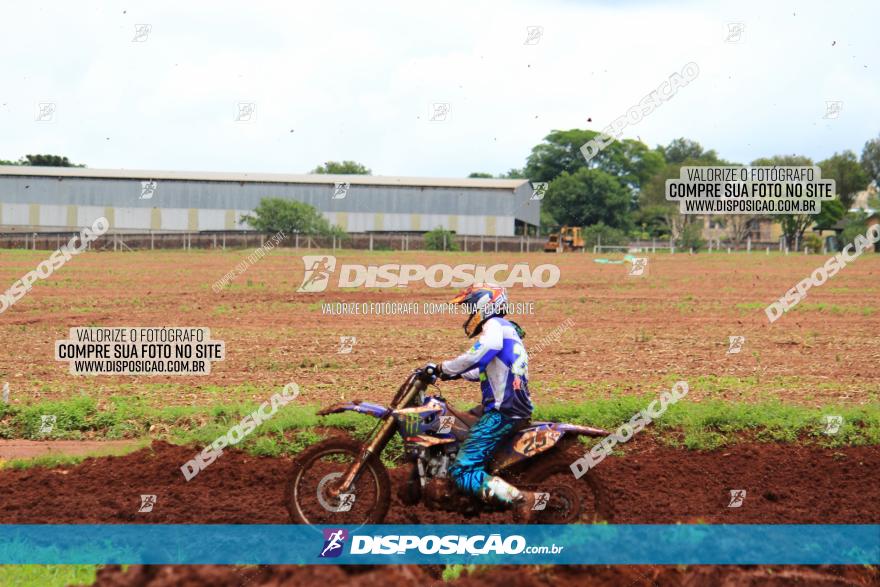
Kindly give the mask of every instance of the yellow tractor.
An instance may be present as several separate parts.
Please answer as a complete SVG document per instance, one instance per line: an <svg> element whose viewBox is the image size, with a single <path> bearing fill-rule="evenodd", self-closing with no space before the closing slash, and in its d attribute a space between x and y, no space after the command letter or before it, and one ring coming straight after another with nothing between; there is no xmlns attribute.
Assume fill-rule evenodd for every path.
<svg viewBox="0 0 880 587"><path fill-rule="evenodd" d="M544 252L583 251L585 244L581 234L581 227L573 227L563 226L559 232L551 233L548 241L544 247Z"/></svg>

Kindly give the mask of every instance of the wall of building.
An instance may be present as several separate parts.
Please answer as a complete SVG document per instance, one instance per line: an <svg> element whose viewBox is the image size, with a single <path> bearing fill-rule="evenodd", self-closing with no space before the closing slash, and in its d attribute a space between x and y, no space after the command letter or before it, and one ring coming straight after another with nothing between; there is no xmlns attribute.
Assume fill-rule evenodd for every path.
<svg viewBox="0 0 880 587"><path fill-rule="evenodd" d="M64 230L89 225L99 216L108 217L114 230L135 231L194 231L242 229L241 216L254 209L263 197L278 197L307 203L316 207L332 222L351 232L384 231L425 231L441 227L467 235L509 236L514 234L515 218L537 225L540 203L531 200L531 186L524 180L510 189L429 185L363 185L352 182L343 198L335 197L334 183L287 183L279 181L223 181L158 179L151 195L144 197L143 186L151 180L140 178L50 177L5 174L0 169L0 229L35 230ZM369 178L374 184L379 178Z"/></svg>

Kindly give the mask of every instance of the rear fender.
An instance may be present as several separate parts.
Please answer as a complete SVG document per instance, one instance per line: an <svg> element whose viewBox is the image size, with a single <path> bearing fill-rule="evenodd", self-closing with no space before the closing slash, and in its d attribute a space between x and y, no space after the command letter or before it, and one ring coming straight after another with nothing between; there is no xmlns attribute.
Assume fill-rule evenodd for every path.
<svg viewBox="0 0 880 587"><path fill-rule="evenodd" d="M490 471L499 471L522 461L539 455L555 447L566 435L573 436L605 437L611 433L602 429L569 424L564 424L548 422L538 422L520 431L500 446L489 467Z"/></svg>
<svg viewBox="0 0 880 587"><path fill-rule="evenodd" d="M608 436L612 433L603 429L563 423L563 424L554 424L555 429L563 432L581 436L596 437L603 437Z"/></svg>
<svg viewBox="0 0 880 587"><path fill-rule="evenodd" d="M501 445L495 454L489 467L492 472L507 468L516 463L536 456L554 447L567 432L557 429L557 424L545 422L540 422L519 431Z"/></svg>
<svg viewBox="0 0 880 587"><path fill-rule="evenodd" d="M391 410L384 406L358 400L354 400L350 402L342 402L323 408L316 413L321 416L348 411L353 411L359 413L364 414L378 418L382 418L389 414Z"/></svg>

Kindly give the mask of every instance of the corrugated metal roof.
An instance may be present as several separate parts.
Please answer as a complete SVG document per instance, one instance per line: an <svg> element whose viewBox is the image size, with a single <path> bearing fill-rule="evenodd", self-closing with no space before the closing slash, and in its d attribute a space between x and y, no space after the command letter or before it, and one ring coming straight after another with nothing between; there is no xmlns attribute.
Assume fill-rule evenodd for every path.
<svg viewBox="0 0 880 587"><path fill-rule="evenodd" d="M333 185L337 182L347 182L353 185L399 186L406 187L436 187L498 189L512 190L528 181L524 179L441 178L429 178L386 176L311 174L245 173L108 169L99 169L64 167L0 166L0 176L70 177L77 178L200 181L323 184Z"/></svg>

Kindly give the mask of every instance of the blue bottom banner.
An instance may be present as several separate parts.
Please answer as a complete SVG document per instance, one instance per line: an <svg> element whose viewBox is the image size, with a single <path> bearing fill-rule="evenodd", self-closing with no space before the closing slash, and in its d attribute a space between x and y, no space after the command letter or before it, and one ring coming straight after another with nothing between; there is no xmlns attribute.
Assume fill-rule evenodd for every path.
<svg viewBox="0 0 880 587"><path fill-rule="evenodd" d="M687 564L750 564L880 564L880 525L576 525L558 526L524 525L391 525L319 527L288 525L149 525L0 525L0 564L469 564Z"/></svg>

